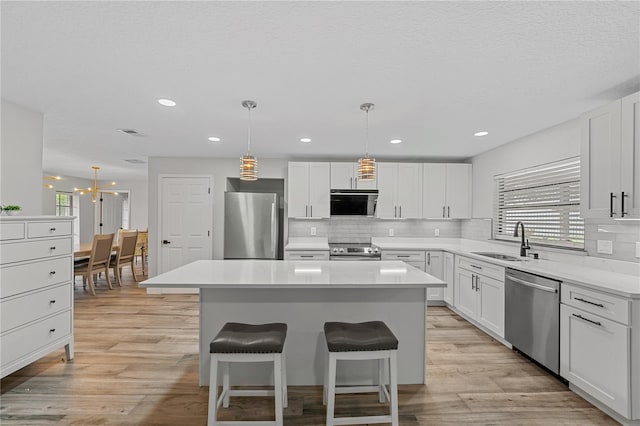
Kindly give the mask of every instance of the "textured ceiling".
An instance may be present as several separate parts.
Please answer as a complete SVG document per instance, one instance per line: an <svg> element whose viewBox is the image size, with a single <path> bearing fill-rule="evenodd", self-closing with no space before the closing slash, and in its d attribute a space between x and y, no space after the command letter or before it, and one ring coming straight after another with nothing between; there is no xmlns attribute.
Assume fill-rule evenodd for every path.
<svg viewBox="0 0 640 426"><path fill-rule="evenodd" d="M44 169L51 172L90 178L90 164L102 165L101 178L120 179L146 175L146 166L127 164L124 159L158 156L238 157L245 152L247 114L240 104L243 99L255 99L259 105L252 115L252 152L260 158L355 158L363 152L365 115L358 107L363 101L377 104L370 114L370 152L379 159L465 158L558 123L638 89L640 70L639 40L640 2L88 2L1 2L2 98L45 113ZM147 136L135 138L115 131L119 128L133 128ZM179 106L166 109L155 102L162 97L174 99ZM477 138L472 134L479 130L489 130L489 137ZM206 140L212 134L223 139L214 144ZM389 139L402 138L404 143L391 146ZM299 143L301 137L312 137L312 143Z"/></svg>

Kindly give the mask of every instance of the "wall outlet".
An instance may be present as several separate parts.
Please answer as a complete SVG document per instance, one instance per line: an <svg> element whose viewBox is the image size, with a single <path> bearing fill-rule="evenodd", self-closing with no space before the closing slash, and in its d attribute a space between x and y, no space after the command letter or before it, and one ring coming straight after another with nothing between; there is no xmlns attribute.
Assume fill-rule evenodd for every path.
<svg viewBox="0 0 640 426"><path fill-rule="evenodd" d="M389 228L388 231L388 236L392 237L393 235L394 237L394 230L393 228Z"/></svg>
<svg viewBox="0 0 640 426"><path fill-rule="evenodd" d="M310 235L312 236L316 236L317 234L317 228L315 226L311 226L313 227L310 227Z"/></svg>
<svg viewBox="0 0 640 426"><path fill-rule="evenodd" d="M636 258L640 258L640 242L636 242L635 256Z"/></svg>
<svg viewBox="0 0 640 426"><path fill-rule="evenodd" d="M597 253L604 254L613 254L613 250L612 241L610 240L597 240Z"/></svg>
<svg viewBox="0 0 640 426"><path fill-rule="evenodd" d="M440 235L440 231L439 228L435 228L434 231L434 236L438 236Z"/></svg>

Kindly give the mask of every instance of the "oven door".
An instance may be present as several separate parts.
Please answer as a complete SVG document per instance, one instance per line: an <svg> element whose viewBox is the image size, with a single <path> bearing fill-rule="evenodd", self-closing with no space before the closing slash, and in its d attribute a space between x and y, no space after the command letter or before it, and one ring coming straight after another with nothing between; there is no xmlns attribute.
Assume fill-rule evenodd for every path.
<svg viewBox="0 0 640 426"><path fill-rule="evenodd" d="M376 256L330 256L330 261L380 261L382 257Z"/></svg>

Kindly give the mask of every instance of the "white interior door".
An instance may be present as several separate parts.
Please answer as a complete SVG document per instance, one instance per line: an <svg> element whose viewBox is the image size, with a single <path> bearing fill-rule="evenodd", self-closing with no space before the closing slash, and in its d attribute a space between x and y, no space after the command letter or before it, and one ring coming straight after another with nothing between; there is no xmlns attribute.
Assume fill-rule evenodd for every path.
<svg viewBox="0 0 640 426"><path fill-rule="evenodd" d="M122 207L123 201L121 195L106 193L99 193L98 196L97 206L98 212L97 210L98 217L96 221L98 229L97 233L108 234L112 233L117 234L118 230L122 227ZM100 213L99 209L102 209L102 214L100 217ZM100 223L102 223L102 227L100 230Z"/></svg>
<svg viewBox="0 0 640 426"><path fill-rule="evenodd" d="M197 260L211 259L211 249L212 208L210 191L211 177L161 177L160 233L159 238L160 244L159 257L160 274Z"/></svg>

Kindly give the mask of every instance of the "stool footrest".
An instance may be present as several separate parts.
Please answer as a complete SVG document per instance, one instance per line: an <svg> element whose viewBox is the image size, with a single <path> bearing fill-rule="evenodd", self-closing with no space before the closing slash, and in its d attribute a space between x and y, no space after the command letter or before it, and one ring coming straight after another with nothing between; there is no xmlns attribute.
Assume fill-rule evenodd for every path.
<svg viewBox="0 0 640 426"><path fill-rule="evenodd" d="M392 423L392 416L388 415L383 416L366 416L356 417L334 418L333 421L333 425L352 425L356 424L360 425L365 424L390 423Z"/></svg>
<svg viewBox="0 0 640 426"><path fill-rule="evenodd" d="M252 426L275 426L278 424L274 421L257 421L253 422L241 421L218 421L216 424L220 426L240 426L238 425L246 426L250 424Z"/></svg>
<svg viewBox="0 0 640 426"><path fill-rule="evenodd" d="M262 389L232 389L224 393L228 396L274 396L275 394L274 390Z"/></svg>
<svg viewBox="0 0 640 426"><path fill-rule="evenodd" d="M335 393L338 394L365 393L369 393L378 392L381 386L377 385L370 385L366 386L335 386Z"/></svg>

